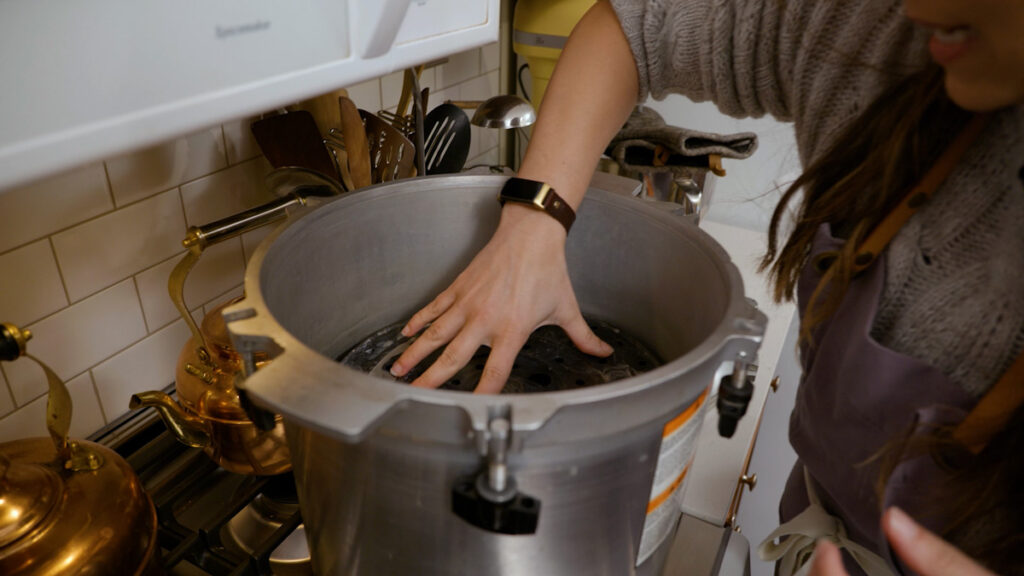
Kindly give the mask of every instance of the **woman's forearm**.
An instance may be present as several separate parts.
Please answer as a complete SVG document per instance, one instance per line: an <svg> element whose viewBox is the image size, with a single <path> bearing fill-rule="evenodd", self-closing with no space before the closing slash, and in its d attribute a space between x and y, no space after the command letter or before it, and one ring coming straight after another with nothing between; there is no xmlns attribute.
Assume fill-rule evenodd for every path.
<svg viewBox="0 0 1024 576"><path fill-rule="evenodd" d="M575 208L579 206L601 153L626 120L636 103L638 88L638 73L628 42L609 3L602 1L594 5L583 17L573 31L560 57L541 106L528 149L519 172L520 177L547 182Z"/></svg>

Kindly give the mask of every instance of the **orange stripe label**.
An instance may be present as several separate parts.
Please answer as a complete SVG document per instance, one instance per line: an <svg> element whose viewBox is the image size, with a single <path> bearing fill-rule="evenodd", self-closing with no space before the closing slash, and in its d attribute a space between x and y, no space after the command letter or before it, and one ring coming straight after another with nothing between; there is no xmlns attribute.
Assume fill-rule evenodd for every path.
<svg viewBox="0 0 1024 576"><path fill-rule="evenodd" d="M647 514L649 514L659 507L663 502L669 498L680 485L686 476L690 464L688 463L684 468L680 475L672 482L672 484L656 497L650 501L647 510Z"/></svg>
<svg viewBox="0 0 1024 576"><path fill-rule="evenodd" d="M665 425L663 432L663 438L670 435L686 423L698 410L706 399L708 392L706 388L705 391L683 412Z"/></svg>

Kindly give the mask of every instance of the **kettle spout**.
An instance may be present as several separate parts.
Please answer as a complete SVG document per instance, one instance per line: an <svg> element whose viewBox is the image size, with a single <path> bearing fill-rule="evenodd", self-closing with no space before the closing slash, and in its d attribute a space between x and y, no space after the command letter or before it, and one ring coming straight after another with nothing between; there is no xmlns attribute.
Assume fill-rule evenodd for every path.
<svg viewBox="0 0 1024 576"><path fill-rule="evenodd" d="M177 438L181 442L191 447L204 448L210 445L211 439L206 421L196 416L189 414L165 393L157 391L148 391L131 395L129 409L135 410L146 407L152 407L156 409L166 425Z"/></svg>

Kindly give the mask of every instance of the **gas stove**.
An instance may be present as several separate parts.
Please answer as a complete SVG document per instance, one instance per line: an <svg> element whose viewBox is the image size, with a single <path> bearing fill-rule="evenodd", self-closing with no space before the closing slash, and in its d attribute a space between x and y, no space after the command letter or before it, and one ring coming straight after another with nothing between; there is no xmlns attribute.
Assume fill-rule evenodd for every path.
<svg viewBox="0 0 1024 576"><path fill-rule="evenodd" d="M172 576L227 576L312 575L308 550L292 474L264 477L235 474L217 466L199 449L186 446L177 441L152 410L130 413L101 430L90 439L113 449L126 459L139 476L157 511L163 571Z"/></svg>

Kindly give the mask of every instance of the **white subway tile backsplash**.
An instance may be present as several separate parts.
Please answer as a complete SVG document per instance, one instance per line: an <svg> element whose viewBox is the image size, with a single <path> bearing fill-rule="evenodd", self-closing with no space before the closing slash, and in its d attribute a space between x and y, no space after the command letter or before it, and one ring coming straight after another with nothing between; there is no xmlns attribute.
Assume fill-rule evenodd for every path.
<svg viewBox="0 0 1024 576"><path fill-rule="evenodd" d="M227 166L221 127L217 126L167 142L111 159L106 162L115 201L119 207L146 198Z"/></svg>
<svg viewBox="0 0 1024 576"><path fill-rule="evenodd" d="M494 72L474 78L458 85L459 97L462 100L477 100L482 101L498 94L500 78L498 72Z"/></svg>
<svg viewBox="0 0 1024 576"><path fill-rule="evenodd" d="M404 71L400 70L380 78L381 96L381 109L391 109L396 107L399 102L404 79Z"/></svg>
<svg viewBox="0 0 1024 576"><path fill-rule="evenodd" d="M127 412L130 396L134 393L150 390L160 390L175 381L175 369L179 355L190 336L190 332L184 321L180 320L160 330L120 353L93 368L92 373L101 404L108 419L112 420Z"/></svg>
<svg viewBox="0 0 1024 576"><path fill-rule="evenodd" d="M86 437L106 424L99 405L90 374L86 372L64 383L71 397L73 409L69 437L78 439ZM0 443L23 438L40 437L50 437L45 424L46 415L47 397L44 395L0 420ZM30 362L23 359L17 363Z"/></svg>
<svg viewBox="0 0 1024 576"><path fill-rule="evenodd" d="M467 167L477 165L496 166L500 164L499 148L494 147L474 157L470 157L467 161Z"/></svg>
<svg viewBox="0 0 1024 576"><path fill-rule="evenodd" d="M251 123L257 118L244 118L222 124L224 135L228 164L233 165L260 155L261 151L251 131Z"/></svg>
<svg viewBox="0 0 1024 576"><path fill-rule="evenodd" d="M398 71L380 78L381 94L381 109L393 109L397 107L400 97L404 79L404 71ZM421 90L428 87L432 93L436 88L435 78L435 69L432 67L422 72L419 83ZM436 106L441 101L436 101L431 98L427 98ZM411 103L406 113L412 113ZM428 103L428 108L433 106Z"/></svg>
<svg viewBox="0 0 1024 576"><path fill-rule="evenodd" d="M15 408L12 396L7 385L6 380L3 374L2 367L0 367L0 418L12 412Z"/></svg>
<svg viewBox="0 0 1024 576"><path fill-rule="evenodd" d="M110 210L113 206L108 188L106 175L102 162L73 170L0 194L0 253L86 220Z"/></svg>
<svg viewBox="0 0 1024 576"><path fill-rule="evenodd" d="M109 214L53 236L53 243L69 295L73 302L130 276L134 273L166 258L180 250L186 231L179 193L175 189Z"/></svg>
<svg viewBox="0 0 1024 576"><path fill-rule="evenodd" d="M34 336L29 345L29 352L48 364L62 380L78 374L146 336L146 329L133 282L129 279L27 327L33 332ZM6 375L17 405L22 406L46 392L47 386L44 374L34 363L21 361L5 365Z"/></svg>
<svg viewBox="0 0 1024 576"><path fill-rule="evenodd" d="M381 109L381 82L375 79L351 86L346 88L349 97L355 104L357 108L366 110L375 113Z"/></svg>
<svg viewBox="0 0 1024 576"><path fill-rule="evenodd" d="M9 322L21 326L35 321L68 305L67 299L49 240L43 239L0 256L0 276L0 321Z"/></svg>
<svg viewBox="0 0 1024 576"><path fill-rule="evenodd" d="M200 309L205 302L241 283L243 279L245 262L241 242L237 237L207 248L190 273L185 284L184 298L189 310ZM181 259L183 252L136 275L135 279L147 325L151 331L162 327L180 316L169 296L167 285L172 270Z"/></svg>
<svg viewBox="0 0 1024 576"><path fill-rule="evenodd" d="M454 55L448 57L448 62L435 68L436 84L441 89L450 87L480 75L480 52L477 48Z"/></svg>
<svg viewBox="0 0 1024 576"><path fill-rule="evenodd" d="M480 49L481 53L481 72L487 72L496 71L500 69L501 60L500 55L500 42L495 42L484 46Z"/></svg>
<svg viewBox="0 0 1024 576"><path fill-rule="evenodd" d="M191 226L201 226L259 205L275 198L265 185L264 179L271 167L261 156L259 157L181 186L181 194L185 209L186 222Z"/></svg>

